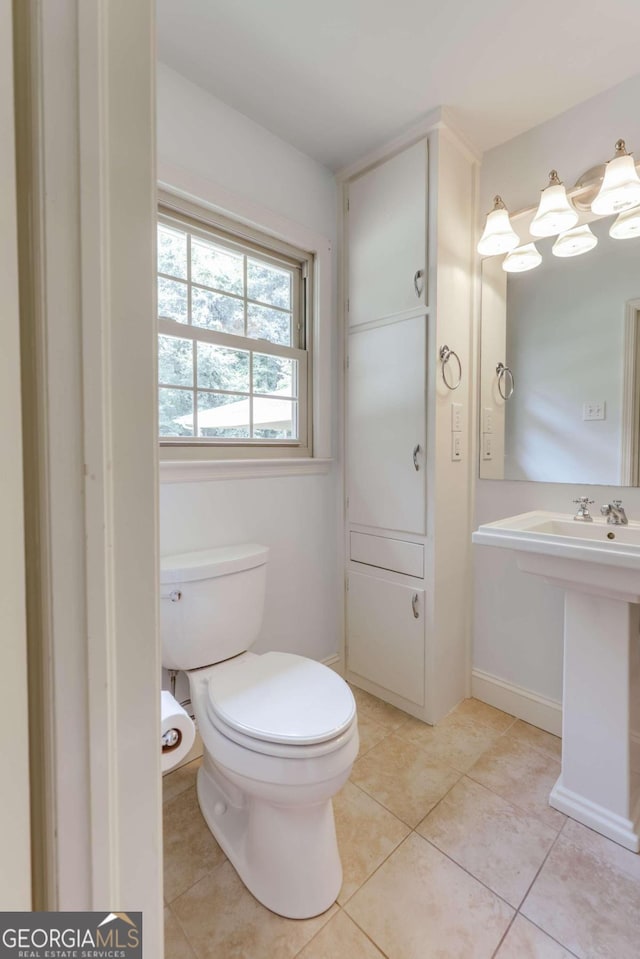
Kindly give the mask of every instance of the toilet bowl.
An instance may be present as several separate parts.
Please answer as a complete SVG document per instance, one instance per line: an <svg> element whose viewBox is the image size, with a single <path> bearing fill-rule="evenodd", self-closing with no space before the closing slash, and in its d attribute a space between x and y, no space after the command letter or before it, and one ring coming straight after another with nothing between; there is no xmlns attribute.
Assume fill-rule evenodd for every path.
<svg viewBox="0 0 640 959"><path fill-rule="evenodd" d="M307 918L325 911L335 900L341 887L342 877L331 799L348 778L359 748L355 703L349 686L330 668L295 654L271 652L260 655L247 651L261 623L267 554L266 547L242 546L163 558L161 565L163 663L171 668L184 669L188 677L196 721L204 744L204 762L198 774L197 790L200 807L210 830L251 893L272 911L290 918ZM220 648L228 655L216 658Z"/></svg>

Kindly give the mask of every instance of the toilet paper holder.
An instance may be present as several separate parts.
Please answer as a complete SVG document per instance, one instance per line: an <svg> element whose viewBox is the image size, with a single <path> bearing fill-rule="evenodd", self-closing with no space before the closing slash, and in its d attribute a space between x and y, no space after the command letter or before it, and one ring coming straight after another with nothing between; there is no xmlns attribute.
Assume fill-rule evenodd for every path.
<svg viewBox="0 0 640 959"><path fill-rule="evenodd" d="M183 737L181 731L175 728L171 728L163 733L161 739L163 753L171 752L172 751L179 747Z"/></svg>

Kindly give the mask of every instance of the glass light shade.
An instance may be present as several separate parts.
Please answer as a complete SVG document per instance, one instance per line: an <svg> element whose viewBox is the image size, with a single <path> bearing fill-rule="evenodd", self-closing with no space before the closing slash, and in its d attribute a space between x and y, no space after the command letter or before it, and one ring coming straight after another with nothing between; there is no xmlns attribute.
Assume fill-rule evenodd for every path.
<svg viewBox="0 0 640 959"><path fill-rule="evenodd" d="M633 157L625 152L623 154L616 145L617 151L621 154L607 163L602 184L598 193L592 204L591 210L598 215L608 215L623 212L640 205L640 182Z"/></svg>
<svg viewBox="0 0 640 959"><path fill-rule="evenodd" d="M542 237L555 235L572 227L578 222L579 214L572 206L566 194L566 190L563 184L559 181L556 170L550 172L549 185L542 191L538 208L530 227L530 232L533 236Z"/></svg>
<svg viewBox="0 0 640 959"><path fill-rule="evenodd" d="M597 237L593 234L589 226L586 224L562 233L557 239L552 247L552 251L555 256L562 257L571 257L583 254L591 250L597 245L598 241Z"/></svg>
<svg viewBox="0 0 640 959"><path fill-rule="evenodd" d="M525 272L538 266L542 262L542 257L534 243L529 243L513 250L506 256L502 264L503 270L510 273L514 273Z"/></svg>
<svg viewBox="0 0 640 959"><path fill-rule="evenodd" d="M640 237L640 207L636 207L620 214L614 222L609 230L609 234L612 238L621 239Z"/></svg>
<svg viewBox="0 0 640 959"><path fill-rule="evenodd" d="M508 211L500 197L496 196L494 200L494 209L487 215L485 228L477 247L477 252L484 256L491 256L506 253L518 246L520 241L518 236L514 231L510 222Z"/></svg>

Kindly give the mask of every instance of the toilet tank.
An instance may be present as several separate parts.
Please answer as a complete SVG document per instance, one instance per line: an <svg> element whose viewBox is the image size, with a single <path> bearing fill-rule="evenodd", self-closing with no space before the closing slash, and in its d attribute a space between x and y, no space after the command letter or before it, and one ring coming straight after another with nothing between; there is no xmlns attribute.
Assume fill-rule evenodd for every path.
<svg viewBox="0 0 640 959"><path fill-rule="evenodd" d="M215 664L249 649L257 637L261 627L264 604L268 547L256 544L214 548L162 557L160 564L160 625L162 648L162 664L165 668L187 670Z"/></svg>

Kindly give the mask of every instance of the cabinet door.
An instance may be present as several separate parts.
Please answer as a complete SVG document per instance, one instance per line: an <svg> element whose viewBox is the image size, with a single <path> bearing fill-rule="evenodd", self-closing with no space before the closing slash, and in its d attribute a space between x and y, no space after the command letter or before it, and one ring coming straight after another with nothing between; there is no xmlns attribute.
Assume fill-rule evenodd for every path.
<svg viewBox="0 0 640 959"><path fill-rule="evenodd" d="M424 705L424 591L363 574L350 573L347 597L347 665L349 670L419 705Z"/></svg>
<svg viewBox="0 0 640 959"><path fill-rule="evenodd" d="M352 332L349 337L348 393L347 408L348 515L350 523L398 531L425 534L425 418L426 318L421 316L383 326Z"/></svg>
<svg viewBox="0 0 640 959"><path fill-rule="evenodd" d="M427 148L423 140L353 181L349 186L347 227L348 231L348 272L349 324L355 325L390 316L424 305L426 285ZM415 277L420 270L423 276Z"/></svg>

